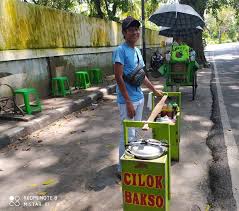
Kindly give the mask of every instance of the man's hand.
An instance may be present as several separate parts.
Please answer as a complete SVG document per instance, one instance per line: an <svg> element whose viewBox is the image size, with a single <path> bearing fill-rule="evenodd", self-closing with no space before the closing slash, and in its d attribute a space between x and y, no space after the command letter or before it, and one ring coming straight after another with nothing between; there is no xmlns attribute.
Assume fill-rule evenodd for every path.
<svg viewBox="0 0 239 211"><path fill-rule="evenodd" d="M127 101L126 103L127 113L128 116L131 120L135 115L135 110L133 105L131 101Z"/></svg>
<svg viewBox="0 0 239 211"><path fill-rule="evenodd" d="M154 95L159 97L163 97L163 92L160 90L156 90L156 89L152 83L151 83L147 77L148 76L145 76L144 85L152 91L153 91Z"/></svg>
<svg viewBox="0 0 239 211"><path fill-rule="evenodd" d="M162 97L163 97L163 92L160 90L155 90L154 92L155 96Z"/></svg>

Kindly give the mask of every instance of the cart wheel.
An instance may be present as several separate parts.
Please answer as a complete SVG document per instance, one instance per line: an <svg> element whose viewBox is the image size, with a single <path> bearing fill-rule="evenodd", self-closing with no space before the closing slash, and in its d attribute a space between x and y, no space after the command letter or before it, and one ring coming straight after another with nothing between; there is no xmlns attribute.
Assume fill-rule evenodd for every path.
<svg viewBox="0 0 239 211"><path fill-rule="evenodd" d="M193 75L192 93L193 97L192 96L192 100L195 100L197 85L197 76L195 72Z"/></svg>
<svg viewBox="0 0 239 211"><path fill-rule="evenodd" d="M197 81L197 72L195 72L195 76L196 88L196 90L198 86Z"/></svg>

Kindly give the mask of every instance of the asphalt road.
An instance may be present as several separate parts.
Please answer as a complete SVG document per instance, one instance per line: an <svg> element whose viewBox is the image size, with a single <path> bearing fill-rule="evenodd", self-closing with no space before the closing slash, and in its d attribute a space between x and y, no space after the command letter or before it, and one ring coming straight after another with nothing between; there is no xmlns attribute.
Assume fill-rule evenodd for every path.
<svg viewBox="0 0 239 211"><path fill-rule="evenodd" d="M238 183L239 173L238 163L239 157L238 151L239 143L239 114L238 110L239 104L239 94L238 96L239 84L238 80L239 78L239 43L231 43L227 44L208 46L206 54L208 59L211 63L213 68L211 83L211 88L213 96L213 109L211 118L214 123L214 126L210 132L208 143L209 148L212 150L213 160L210 166L210 182L212 193L211 201L219 208L222 210L239 210L239 181Z"/></svg>
<svg viewBox="0 0 239 211"><path fill-rule="evenodd" d="M229 123L231 127L233 135L235 138L239 150L239 93L238 95L239 89L239 43L233 43L231 44L216 45L212 48L215 49L211 51L214 58L214 64L216 64L217 69L224 102L229 119Z"/></svg>

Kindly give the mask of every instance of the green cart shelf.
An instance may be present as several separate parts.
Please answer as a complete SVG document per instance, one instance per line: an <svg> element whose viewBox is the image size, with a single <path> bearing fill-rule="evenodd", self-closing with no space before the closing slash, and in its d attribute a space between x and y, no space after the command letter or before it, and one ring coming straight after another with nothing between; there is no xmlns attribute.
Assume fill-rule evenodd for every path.
<svg viewBox="0 0 239 211"><path fill-rule="evenodd" d="M175 123L171 123L169 124L170 130L170 142L171 160L178 161L179 161L180 153L180 145L179 147L180 141L180 131L181 113L181 92L164 92L165 95L169 95L167 96L173 98L173 101L177 103L178 106L176 118L176 122ZM153 128L153 138L159 140L165 139L167 138L167 134L166 134L159 129L155 128ZM152 108L154 108L155 104L155 98L152 92Z"/></svg>

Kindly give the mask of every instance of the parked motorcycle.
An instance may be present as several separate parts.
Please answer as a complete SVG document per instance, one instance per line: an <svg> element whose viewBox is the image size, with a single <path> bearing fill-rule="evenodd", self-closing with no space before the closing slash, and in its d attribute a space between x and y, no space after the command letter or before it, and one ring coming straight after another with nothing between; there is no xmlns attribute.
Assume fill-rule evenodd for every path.
<svg viewBox="0 0 239 211"><path fill-rule="evenodd" d="M160 51L155 51L151 57L150 63L150 67L149 71L150 71L152 76L156 78L161 76L161 75L158 70L159 70L160 67L163 63L164 58L163 57L159 52Z"/></svg>

